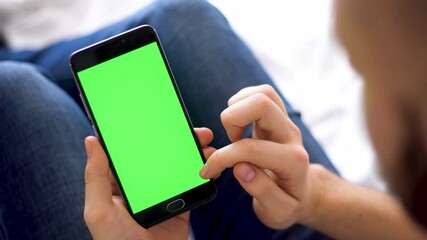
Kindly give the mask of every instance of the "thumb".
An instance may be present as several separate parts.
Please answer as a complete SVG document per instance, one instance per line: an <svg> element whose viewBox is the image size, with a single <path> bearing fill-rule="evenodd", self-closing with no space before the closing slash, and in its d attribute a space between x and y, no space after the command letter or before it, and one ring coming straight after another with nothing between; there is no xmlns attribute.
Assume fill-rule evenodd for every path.
<svg viewBox="0 0 427 240"><path fill-rule="evenodd" d="M249 163L242 162L235 165L233 169L233 173L240 184L254 199L254 205L253 203L254 210L259 220L269 227L277 229L281 229L289 226L289 220L291 220L293 210L297 200L294 199L280 188L273 179L267 173L256 166Z"/></svg>
<svg viewBox="0 0 427 240"><path fill-rule="evenodd" d="M102 148L97 138L92 136L90 136L85 139L85 145L88 159L87 160L87 164L85 172L85 181L86 185L85 200L85 207L90 209L91 207L95 207L100 204L112 202L112 190L109 178L109 167L108 160L105 153Z"/></svg>

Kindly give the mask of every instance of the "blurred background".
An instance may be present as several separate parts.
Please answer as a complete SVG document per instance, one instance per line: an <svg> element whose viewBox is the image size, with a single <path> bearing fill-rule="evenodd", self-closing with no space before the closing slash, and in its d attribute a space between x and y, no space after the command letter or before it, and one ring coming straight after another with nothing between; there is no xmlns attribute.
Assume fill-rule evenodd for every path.
<svg viewBox="0 0 427 240"><path fill-rule="evenodd" d="M375 162L375 154L368 139L363 113L363 84L360 78L352 68L334 33L333 0L287 0L277 1L209 0L212 4L218 7L228 19L233 28L248 45L284 94L297 110L301 110L303 118L344 178L355 183L381 190L387 189L378 174ZM29 48L39 48L59 40L73 37L88 33L127 16L148 4L154 0L0 0L0 34L9 46L16 49Z"/></svg>

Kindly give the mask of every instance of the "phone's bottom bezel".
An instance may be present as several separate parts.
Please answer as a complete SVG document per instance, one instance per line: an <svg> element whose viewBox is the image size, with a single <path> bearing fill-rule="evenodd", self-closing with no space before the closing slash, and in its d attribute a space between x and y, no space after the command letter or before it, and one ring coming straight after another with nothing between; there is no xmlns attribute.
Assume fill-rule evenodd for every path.
<svg viewBox="0 0 427 240"><path fill-rule="evenodd" d="M135 221L145 228L148 228L161 222L185 212L197 207L203 204L207 203L215 198L216 194L216 187L214 182L211 180L206 183L192 189L167 200L146 209L134 214L131 214ZM185 205L181 209L174 211L168 210L168 204L172 203L180 199L184 201Z"/></svg>

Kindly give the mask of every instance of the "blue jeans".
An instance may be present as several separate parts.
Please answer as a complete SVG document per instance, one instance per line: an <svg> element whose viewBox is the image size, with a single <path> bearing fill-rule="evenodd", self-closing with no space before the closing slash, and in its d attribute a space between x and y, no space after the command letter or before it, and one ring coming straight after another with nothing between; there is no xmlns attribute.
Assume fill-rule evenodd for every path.
<svg viewBox="0 0 427 240"><path fill-rule="evenodd" d="M83 142L86 135L91 134L91 129L85 116L72 99L33 67L27 64L19 64L8 62L0 62L0 239L80 239L89 233L83 221L85 152Z"/></svg>
<svg viewBox="0 0 427 240"><path fill-rule="evenodd" d="M14 166L1 169L2 184L0 202L2 235L11 239L27 239L33 237L37 239L65 238L82 239L89 237L82 218L83 206L83 172L85 161L83 137L92 133L81 109L59 88L48 81L32 67L7 63L0 65L0 154L2 166ZM197 0L177 1L161 0L117 23L86 36L57 43L37 51L16 51L0 47L0 60L9 60L32 63L80 104L67 62L69 54L80 48L142 24L150 24L157 29L194 126L205 126L211 128L216 136L212 145L218 148L230 143L220 122L219 115L226 107L228 98L244 87L263 84L275 85L249 50L235 34L221 13L206 2ZM191 216L192 228L197 239L327 239L325 235L300 225L296 225L286 230L278 231L270 229L261 224L252 211L251 198L238 184L231 172L227 171L217 180L218 196L213 202L193 210ZM298 112L283 98L292 121L301 129L304 143L312 163L318 163L335 172L334 168L327 157L302 121ZM68 226L65 231L61 226ZM45 157L38 157L38 153ZM13 186L8 188L2 185Z"/></svg>

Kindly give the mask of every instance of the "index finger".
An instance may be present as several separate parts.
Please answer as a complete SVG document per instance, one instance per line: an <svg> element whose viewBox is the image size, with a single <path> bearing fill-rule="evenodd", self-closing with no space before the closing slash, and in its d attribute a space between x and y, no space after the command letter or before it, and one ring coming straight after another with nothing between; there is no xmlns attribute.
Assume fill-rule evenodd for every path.
<svg viewBox="0 0 427 240"><path fill-rule="evenodd" d="M279 182L283 180L285 185L292 185L294 181L298 182L299 178L303 176L309 164L308 155L304 148L301 145L281 144L263 140L251 139L243 139L218 150L210 157L205 165L200 172L201 177L206 178L211 178L219 174L226 169L234 166L239 163L244 162L250 163L262 169L268 169L275 173Z"/></svg>
<svg viewBox="0 0 427 240"><path fill-rule="evenodd" d="M237 102L238 102L252 95L260 93L265 95L269 97L282 111L284 113L287 115L287 112L284 104L282 100L278 94L272 86L265 84L263 85L248 87L244 88L237 93L229 99L228 104L230 106Z"/></svg>
<svg viewBox="0 0 427 240"><path fill-rule="evenodd" d="M271 98L261 93L256 93L230 106L221 113L221 121L231 141L234 142L239 140L243 137L244 130L249 124L256 123L258 129L263 132L263 139L281 143L287 143L291 142L300 143L300 137L296 131L290 131L294 129L293 124L290 120L277 105L271 99Z"/></svg>

